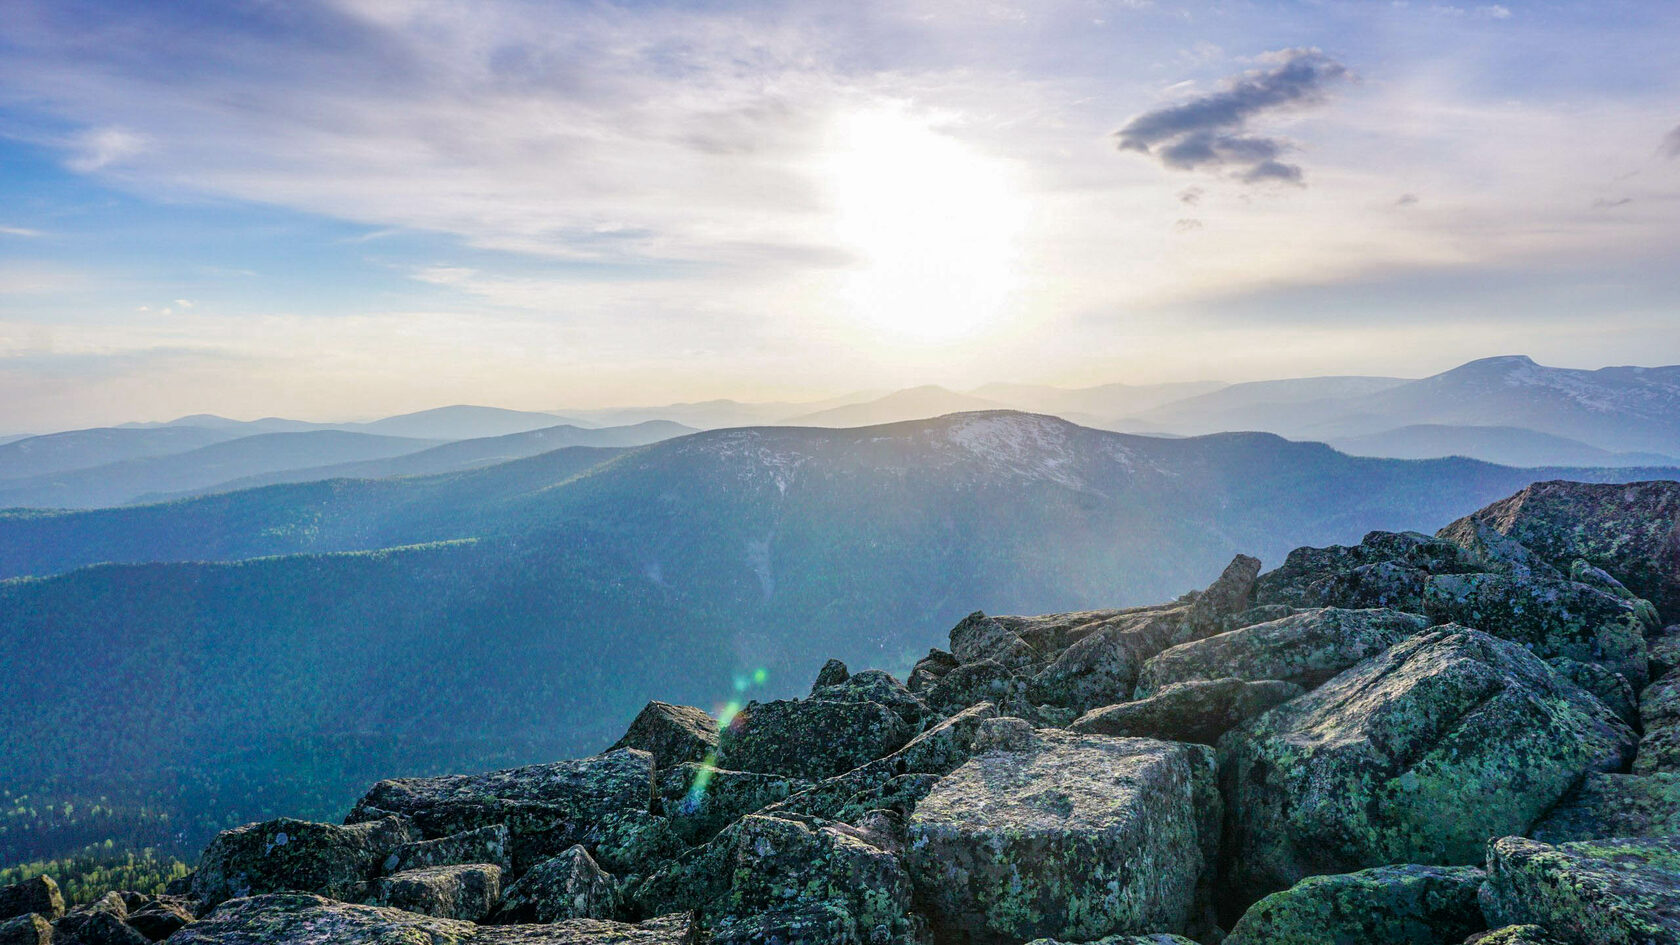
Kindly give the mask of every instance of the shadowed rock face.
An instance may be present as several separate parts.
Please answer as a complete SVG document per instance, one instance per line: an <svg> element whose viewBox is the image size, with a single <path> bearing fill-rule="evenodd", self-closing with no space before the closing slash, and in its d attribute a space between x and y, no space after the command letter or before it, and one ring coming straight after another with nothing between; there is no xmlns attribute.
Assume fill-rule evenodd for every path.
<svg viewBox="0 0 1680 945"><path fill-rule="evenodd" d="M192 882L192 895L209 906L229 899L286 891L311 892L339 899L359 899L365 885L400 846L418 838L407 822L393 816L347 826L315 823L284 818L222 832L204 852Z"/></svg>
<svg viewBox="0 0 1680 945"><path fill-rule="evenodd" d="M1444 528L1439 534L1456 542L1471 543L1479 526L1515 541L1566 574L1577 558L1606 571L1637 595L1652 602L1665 622L1680 622L1680 482L1662 481L1607 485L1556 481L1537 483Z"/></svg>
<svg viewBox="0 0 1680 945"><path fill-rule="evenodd" d="M1082 736L1029 728L1020 747L984 751L939 781L910 818L906 861L920 898L929 904L933 924L978 942L1013 942L1046 934L1080 942L1112 933L1182 930L1199 921L1204 888L1216 851L1219 802L1215 788L1213 752L1203 747L1149 740Z"/></svg>
<svg viewBox="0 0 1680 945"><path fill-rule="evenodd" d="M1616 839L1550 845L1518 837L1507 837L1490 844L1487 856L1488 880L1480 892L1481 906L1492 924L1535 924L1566 942L1599 945L1673 945L1680 942L1680 838Z"/></svg>
<svg viewBox="0 0 1680 945"><path fill-rule="evenodd" d="M1680 773L1661 773L1648 775L1592 773L1574 791L1549 812L1530 832L1533 839L1552 844L1603 838L1659 837L1680 835Z"/></svg>
<svg viewBox="0 0 1680 945"><path fill-rule="evenodd" d="M716 750L718 738L718 722L698 708L651 701L636 717L625 734L608 751L631 748L650 752L659 768L664 768L687 762L700 762Z"/></svg>
<svg viewBox="0 0 1680 945"><path fill-rule="evenodd" d="M1292 683L1270 680L1252 682L1231 678L1173 683L1148 698L1093 710L1067 726L1072 732L1120 737L1144 737L1212 745L1229 729L1303 693L1304 689Z"/></svg>
<svg viewBox="0 0 1680 945"><path fill-rule="evenodd" d="M50 876L41 876L24 882L0 888L0 920L32 914L42 915L49 921L57 919L65 914L65 902L57 884Z"/></svg>
<svg viewBox="0 0 1680 945"><path fill-rule="evenodd" d="M1242 898L1253 899L1317 873L1335 873L1394 863L1473 864L1481 860L1488 839L1524 832L1589 771L1619 769L1633 751L1634 734L1600 702L1565 680L1525 649L1479 632L1449 626L1422 633L1347 671L1319 688L1229 733L1221 743L1221 770L1232 817L1228 884Z"/></svg>

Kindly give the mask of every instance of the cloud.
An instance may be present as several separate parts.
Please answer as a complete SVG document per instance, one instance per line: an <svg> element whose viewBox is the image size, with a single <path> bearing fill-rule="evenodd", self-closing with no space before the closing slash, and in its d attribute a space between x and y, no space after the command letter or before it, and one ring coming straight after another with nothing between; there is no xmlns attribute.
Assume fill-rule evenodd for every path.
<svg viewBox="0 0 1680 945"><path fill-rule="evenodd" d="M1205 193L1203 188L1193 186L1185 189L1178 194L1178 199L1180 203L1193 206L1198 204L1201 198Z"/></svg>
<svg viewBox="0 0 1680 945"><path fill-rule="evenodd" d="M1666 158L1673 159L1680 157L1680 125L1669 131L1659 149L1659 153Z"/></svg>
<svg viewBox="0 0 1680 945"><path fill-rule="evenodd" d="M1594 201L1592 206L1596 209L1611 209L1627 205L1633 203L1633 198L1629 197L1616 198L1618 199L1599 198Z"/></svg>
<svg viewBox="0 0 1680 945"><path fill-rule="evenodd" d="M1169 168L1181 170L1227 170L1246 182L1272 181L1303 184L1302 168L1279 159L1291 147L1281 139L1247 133L1250 122L1272 112L1320 103L1326 98L1329 86L1349 76L1345 66L1313 48L1279 50L1264 57L1270 66L1228 80L1222 90L1135 116L1116 133L1120 149L1152 156Z"/></svg>
<svg viewBox="0 0 1680 945"><path fill-rule="evenodd" d="M42 231L29 228L3 225L0 225L0 235L10 236L24 238L37 238L44 235Z"/></svg>
<svg viewBox="0 0 1680 945"><path fill-rule="evenodd" d="M1417 194L1409 193L1405 193L1395 200L1394 206L1402 207L1416 205L1420 199Z"/></svg>
<svg viewBox="0 0 1680 945"><path fill-rule="evenodd" d="M146 150L147 144L145 137L117 126L91 129L77 136L72 143L72 153L65 163L70 169L82 173L90 173L124 161Z"/></svg>

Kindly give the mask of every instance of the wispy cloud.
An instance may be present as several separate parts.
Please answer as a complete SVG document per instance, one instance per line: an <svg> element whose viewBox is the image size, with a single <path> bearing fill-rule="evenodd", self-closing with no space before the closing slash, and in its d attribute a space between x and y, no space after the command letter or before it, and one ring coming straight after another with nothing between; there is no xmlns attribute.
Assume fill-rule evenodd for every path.
<svg viewBox="0 0 1680 945"><path fill-rule="evenodd" d="M1222 90L1137 115L1116 133L1120 149L1153 156L1168 168L1228 170L1246 182L1275 181L1298 184L1303 182L1302 168L1279 159L1291 147L1284 139L1250 133L1249 124L1269 113L1320 103L1326 99L1330 86L1348 76L1347 67L1315 49L1287 49L1264 56L1267 66L1228 80Z"/></svg>
<svg viewBox="0 0 1680 945"><path fill-rule="evenodd" d="M24 238L38 238L45 235L42 231L30 228L2 225L0 225L0 235Z"/></svg>
<svg viewBox="0 0 1680 945"><path fill-rule="evenodd" d="M1664 157L1670 159L1680 158L1680 125L1669 131L1659 149L1659 153Z"/></svg>

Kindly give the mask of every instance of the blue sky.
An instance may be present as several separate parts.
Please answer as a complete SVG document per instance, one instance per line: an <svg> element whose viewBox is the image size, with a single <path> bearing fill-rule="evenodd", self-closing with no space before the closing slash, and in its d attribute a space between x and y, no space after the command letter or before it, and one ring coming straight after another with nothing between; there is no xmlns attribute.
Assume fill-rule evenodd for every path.
<svg viewBox="0 0 1680 945"><path fill-rule="evenodd" d="M1337 373L1425 374L1484 354L1523 353L1569 367L1680 362L1680 5L1668 3L1171 3L1167 2L811 3L101 3L0 0L0 433L209 412L342 419L465 401L542 409L729 397L813 399L857 388L1006 381L1082 384Z"/></svg>

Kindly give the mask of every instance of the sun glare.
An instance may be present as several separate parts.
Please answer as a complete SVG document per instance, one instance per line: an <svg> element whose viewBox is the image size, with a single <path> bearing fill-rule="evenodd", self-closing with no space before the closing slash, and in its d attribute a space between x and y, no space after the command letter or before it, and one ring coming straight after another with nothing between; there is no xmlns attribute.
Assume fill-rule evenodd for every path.
<svg viewBox="0 0 1680 945"><path fill-rule="evenodd" d="M900 108L881 108L847 114L838 122L835 144L826 168L834 202L837 236L858 258L857 268L848 274L842 296L851 316L889 336L923 343L949 341L973 334L1002 315L1019 280L1017 240L1026 217L1026 202L1017 191L1006 163L983 155Z"/></svg>

